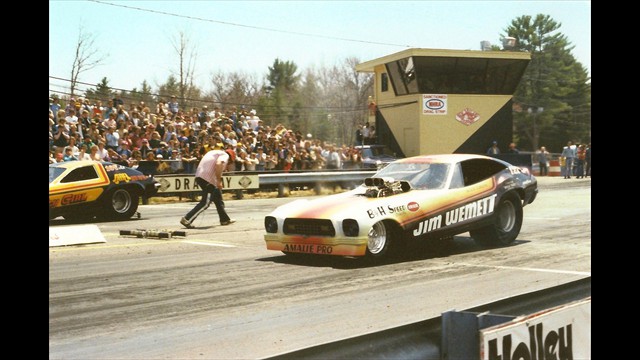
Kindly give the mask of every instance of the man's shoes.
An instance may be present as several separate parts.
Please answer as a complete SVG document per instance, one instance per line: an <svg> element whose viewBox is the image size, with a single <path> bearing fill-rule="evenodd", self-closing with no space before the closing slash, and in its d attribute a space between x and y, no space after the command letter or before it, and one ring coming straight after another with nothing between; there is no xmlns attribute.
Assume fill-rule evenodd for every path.
<svg viewBox="0 0 640 360"><path fill-rule="evenodd" d="M226 226L224 225L229 225L236 222L236 220L232 219L227 220L229 221L225 221L221 222L221 225Z"/></svg>
<svg viewBox="0 0 640 360"><path fill-rule="evenodd" d="M184 216L182 219L181 217L180 223L187 228L194 228L194 227Z"/></svg>

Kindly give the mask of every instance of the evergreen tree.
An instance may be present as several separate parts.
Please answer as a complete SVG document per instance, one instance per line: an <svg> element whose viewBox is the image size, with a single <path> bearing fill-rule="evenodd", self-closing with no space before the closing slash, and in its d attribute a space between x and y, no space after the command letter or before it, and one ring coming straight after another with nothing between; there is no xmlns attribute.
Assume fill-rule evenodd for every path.
<svg viewBox="0 0 640 360"><path fill-rule="evenodd" d="M155 108L155 104L153 101L152 90L146 80L144 80L141 85L141 89L135 88L131 89L129 97L130 101L138 103L140 102L144 102L146 106L153 107Z"/></svg>
<svg viewBox="0 0 640 360"><path fill-rule="evenodd" d="M112 99L114 95L114 93L110 87L107 78L103 77L100 83L96 84L95 90L91 89L87 89L85 92L85 98L96 100L100 100L105 106L108 101Z"/></svg>
<svg viewBox="0 0 640 360"><path fill-rule="evenodd" d="M272 89L269 101L270 109L268 112L270 115L267 124L274 126L281 122L286 127L290 126L289 122L291 113L289 104L293 104L297 95L296 93L299 87L300 76L296 74L298 68L296 64L290 61L284 62L277 58L274 61L273 66L268 68L267 80Z"/></svg>
<svg viewBox="0 0 640 360"><path fill-rule="evenodd" d="M169 75L166 82L160 86L157 92L158 99L156 100L158 101L162 100L166 102L170 101L171 96L179 96L180 90L179 92L180 87L177 80L174 75Z"/></svg>
<svg viewBox="0 0 640 360"><path fill-rule="evenodd" d="M267 79L271 85L277 89L289 91L293 91L297 90L300 75L296 75L298 68L296 64L290 61L283 62L276 58L273 63L273 67L269 67L269 72L267 76Z"/></svg>
<svg viewBox="0 0 640 360"><path fill-rule="evenodd" d="M144 102L146 106L147 106L151 109L155 109L156 104L154 101L154 99L152 91L153 91L151 87L146 80L144 80L141 85L141 89L139 94L140 96L140 100Z"/></svg>
<svg viewBox="0 0 640 360"><path fill-rule="evenodd" d="M539 14L534 17L528 15L517 18L505 29L506 35L517 39L514 51L526 51L531 53L531 61L514 96L515 107L514 122L515 129L514 140L518 143L519 148L534 151L542 144L553 152L559 152L562 145L568 140L588 142L590 134L590 79L585 68L570 54L573 47L566 37L559 30L561 26L548 15Z"/></svg>

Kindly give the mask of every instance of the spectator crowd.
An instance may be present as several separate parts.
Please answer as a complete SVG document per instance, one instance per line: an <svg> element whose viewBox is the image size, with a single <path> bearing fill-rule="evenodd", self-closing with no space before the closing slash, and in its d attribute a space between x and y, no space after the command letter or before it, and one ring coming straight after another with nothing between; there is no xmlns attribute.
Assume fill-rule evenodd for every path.
<svg viewBox="0 0 640 360"><path fill-rule="evenodd" d="M230 157L228 171L255 171L276 170L281 171L359 168L361 160L360 151L352 145L340 145L305 137L299 130L289 129L280 123L273 127L264 124L255 110L238 110L236 105L224 110L215 105L212 110L206 106L182 110L174 95L169 101L161 101L152 110L142 102L125 105L119 98L109 100L107 104L85 98L70 98L65 106L61 105L58 98L50 98L49 121L49 149L50 163L65 161L84 160L108 161L136 168L144 161L159 162L158 172L175 172L194 173L198 163L204 154L218 144L222 144ZM375 138L375 127L361 126L366 137L357 136L358 144L372 142Z"/></svg>
<svg viewBox="0 0 640 360"><path fill-rule="evenodd" d="M238 110L236 105L224 110L215 105L211 110L206 105L201 108L182 109L173 95L169 101L160 101L152 110L142 102L126 105L120 99L114 98L103 105L100 100L93 102L86 98L72 98L63 106L55 96L49 100L49 163L79 160L109 161L136 168L146 162L153 162L158 173L194 173L201 158L217 144L221 144L230 156L228 171L281 171L361 168L361 152L353 145L339 145L317 139L305 137L299 130L287 129L281 122L274 127L264 124L255 110ZM591 146L569 144L563 150L562 158L565 176L590 177L591 168ZM355 135L355 145L374 144L377 136L375 126L367 124L359 125ZM541 175L546 175L549 153L542 147L536 153L541 164ZM495 140L486 153L499 155L500 151ZM511 143L507 152L518 153L518 149Z"/></svg>

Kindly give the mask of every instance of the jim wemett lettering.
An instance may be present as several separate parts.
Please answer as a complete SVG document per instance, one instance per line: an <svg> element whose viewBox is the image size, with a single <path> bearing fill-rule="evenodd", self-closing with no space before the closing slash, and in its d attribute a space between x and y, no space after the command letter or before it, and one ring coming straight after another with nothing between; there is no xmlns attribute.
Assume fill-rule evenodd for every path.
<svg viewBox="0 0 640 360"><path fill-rule="evenodd" d="M496 194L494 194L448 211L444 215L444 226L447 226L488 214L492 213L494 211ZM413 236L419 236L438 229L442 227L443 222L442 221L443 215L442 214L426 219L418 224L418 228L413 231Z"/></svg>

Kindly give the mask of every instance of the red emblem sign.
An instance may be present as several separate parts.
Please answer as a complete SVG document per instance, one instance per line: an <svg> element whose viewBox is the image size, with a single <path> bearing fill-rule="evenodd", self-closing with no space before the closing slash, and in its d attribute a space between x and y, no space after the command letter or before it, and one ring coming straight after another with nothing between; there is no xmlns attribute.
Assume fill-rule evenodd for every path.
<svg viewBox="0 0 640 360"><path fill-rule="evenodd" d="M470 125L479 120L480 119L480 115L476 112L468 108L465 108L465 109L461 111L456 114L456 120L460 122L465 125Z"/></svg>

